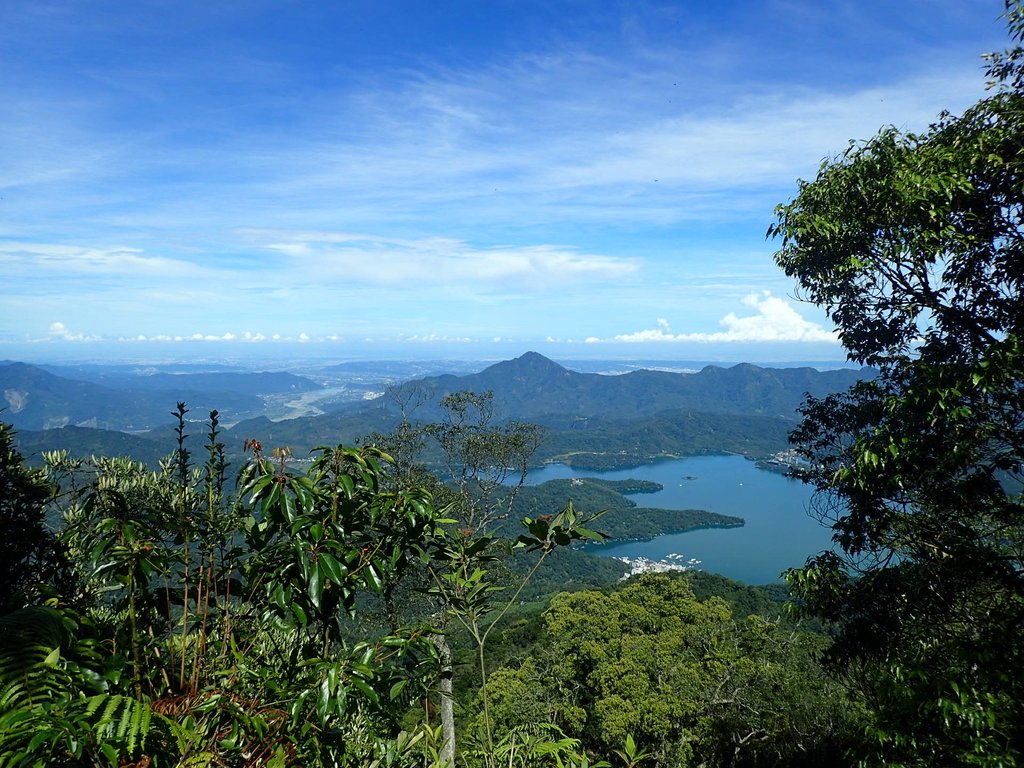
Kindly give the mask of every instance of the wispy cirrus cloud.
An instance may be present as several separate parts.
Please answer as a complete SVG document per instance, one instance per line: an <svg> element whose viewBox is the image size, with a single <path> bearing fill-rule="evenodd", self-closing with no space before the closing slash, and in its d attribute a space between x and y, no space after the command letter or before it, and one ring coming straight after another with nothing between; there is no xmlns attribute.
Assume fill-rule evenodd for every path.
<svg viewBox="0 0 1024 768"><path fill-rule="evenodd" d="M380 286L472 285L489 290L513 286L545 290L564 288L567 283L606 282L626 279L637 274L641 267L639 259L584 253L574 248L547 244L481 247L453 238L434 237L414 240L337 232L302 232L247 230L242 233L263 249L282 254L289 259L289 269L296 269L321 281L335 280Z"/></svg>
<svg viewBox="0 0 1024 768"><path fill-rule="evenodd" d="M811 175L822 158L842 150L850 137L868 137L886 123L922 130L941 109L960 109L983 93L977 67L952 71L940 60L930 72L923 66L884 86L830 88L797 82L752 81L743 87L717 88L699 81L688 53L666 47L618 59L580 47L552 54L527 53L478 68L436 66L361 75L343 88L306 92L304 101L274 106L279 119L243 130L229 122L214 124L210 108L173 126L132 124L108 114L109 107L85 97L60 102L60 111L10 87L1 92L6 103L23 116L16 128L0 128L0 150L13 160L0 183L30 193L17 198L29 216L60 198L69 211L102 211L100 221L123 228L201 230L222 223L335 228L342 221L368 232L379 226L434 232L486 225L507 232L528 226L550 228L570 222L669 223L747 214L764 217L798 177ZM38 146L38 139L55 135L55 147ZM201 143L187 141L189 130L205 138Z"/></svg>
<svg viewBox="0 0 1024 768"><path fill-rule="evenodd" d="M151 279L160 278L200 278L209 273L194 263L180 259L148 254L139 248L123 247L110 247L39 242L0 241L0 265L9 277L30 273L37 276L41 272L78 279L90 276L110 276Z"/></svg>
<svg viewBox="0 0 1024 768"><path fill-rule="evenodd" d="M1003 36L989 0L787 0L759 5L551 3L543 8L483 3L479 15L409 2L401 25L373 4L289 6L258 0L246 6L187 3L170 10L148 4L91 6L10 0L0 38L19 66L0 70L0 158L0 264L6 281L0 339L110 339L246 343L384 338L438 344L491 339L646 341L674 351L671 342L736 344L745 339L835 340L827 330L761 289L783 295L793 284L774 267L764 235L775 204L793 196L797 177L813 177L821 160L887 124L922 130L943 108L958 111L984 94L979 52L998 47ZM656 316L674 321L635 332ZM757 294L741 311L738 298ZM64 332L47 332L58 317Z"/></svg>

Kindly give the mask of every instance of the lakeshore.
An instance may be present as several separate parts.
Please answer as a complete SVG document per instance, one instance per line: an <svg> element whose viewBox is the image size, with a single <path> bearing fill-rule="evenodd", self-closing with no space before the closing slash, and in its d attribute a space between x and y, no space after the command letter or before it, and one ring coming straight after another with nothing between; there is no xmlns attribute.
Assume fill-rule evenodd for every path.
<svg viewBox="0 0 1024 768"><path fill-rule="evenodd" d="M631 469L606 472L584 472L562 465L552 465L529 475L531 484L559 478L594 477L606 480L643 480L662 484L662 491L644 494L642 503L646 506L674 509L698 509L743 518L746 524L739 526L695 529L683 533L662 535L645 541L617 540L591 550L604 556L680 564L668 559L669 555L682 552L701 561L700 569L730 577L748 584L766 584L780 581L784 570L801 566L808 557L831 547L831 531L813 515L812 488L780 473L758 468L753 461L736 455L711 455L664 461Z"/></svg>

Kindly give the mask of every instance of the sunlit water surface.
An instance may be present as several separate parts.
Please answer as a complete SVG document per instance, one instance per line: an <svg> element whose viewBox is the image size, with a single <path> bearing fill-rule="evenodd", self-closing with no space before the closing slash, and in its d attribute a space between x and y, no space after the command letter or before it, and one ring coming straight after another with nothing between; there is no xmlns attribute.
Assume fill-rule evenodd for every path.
<svg viewBox="0 0 1024 768"><path fill-rule="evenodd" d="M647 542L624 542L596 547L593 551L608 556L644 557L654 560L664 559L670 554L682 555L683 562L693 558L700 560L699 568L752 584L763 584L780 581L784 569L803 565L807 557L831 547L831 531L810 514L811 488L801 482L770 471L758 469L752 461L734 455L718 455L665 461L632 469L603 472L579 471L563 465L551 465L530 473L528 482L535 485L548 480L578 477L596 477L611 480L635 478L660 483L664 488L661 492L629 496L638 506L681 509L694 508L745 518L746 524L742 528L706 529L658 537Z"/></svg>

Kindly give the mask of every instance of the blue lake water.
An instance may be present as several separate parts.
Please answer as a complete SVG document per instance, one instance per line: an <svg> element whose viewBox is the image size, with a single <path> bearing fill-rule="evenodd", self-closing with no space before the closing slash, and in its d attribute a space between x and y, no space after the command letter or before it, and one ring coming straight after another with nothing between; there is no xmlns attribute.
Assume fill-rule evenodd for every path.
<svg viewBox="0 0 1024 768"><path fill-rule="evenodd" d="M831 531L809 513L812 492L809 486L774 472L758 469L753 462L739 456L704 456L665 461L632 469L601 472L575 470L564 465L552 465L530 472L528 483L538 484L547 480L577 477L595 477L611 480L634 478L658 482L665 488L661 492L629 496L638 506L678 509L695 508L745 518L746 524L742 528L707 529L662 536L646 542L622 542L597 547L592 551L609 556L645 557L657 561L672 553L700 560L699 568L751 584L763 584L780 581L780 575L786 568L802 566L809 556L831 547Z"/></svg>

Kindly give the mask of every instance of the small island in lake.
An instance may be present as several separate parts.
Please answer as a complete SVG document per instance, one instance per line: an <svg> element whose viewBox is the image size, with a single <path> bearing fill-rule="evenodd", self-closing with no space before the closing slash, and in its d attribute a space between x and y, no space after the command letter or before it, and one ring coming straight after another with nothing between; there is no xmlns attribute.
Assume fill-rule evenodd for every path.
<svg viewBox="0 0 1024 768"><path fill-rule="evenodd" d="M566 499L571 499L578 512L604 512L592 527L603 533L612 541L649 540L661 535L682 533L697 529L742 527L745 523L743 518L697 509L670 509L638 506L623 494L652 493L664 489L660 483L639 479L609 480L593 478L552 479L536 486L523 486L515 502L515 520L556 512L564 506Z"/></svg>
<svg viewBox="0 0 1024 768"><path fill-rule="evenodd" d="M607 535L610 540L633 540L642 541L649 540L661 535L683 533L694 530L710 528L730 528L741 527L746 523L743 518L697 509L625 508L608 511L599 519L594 527Z"/></svg>
<svg viewBox="0 0 1024 768"><path fill-rule="evenodd" d="M628 495L646 493L655 493L664 489L663 485L657 482L632 478L621 480L602 480L594 478L584 478L595 482L604 483L619 493L624 495Z"/></svg>

